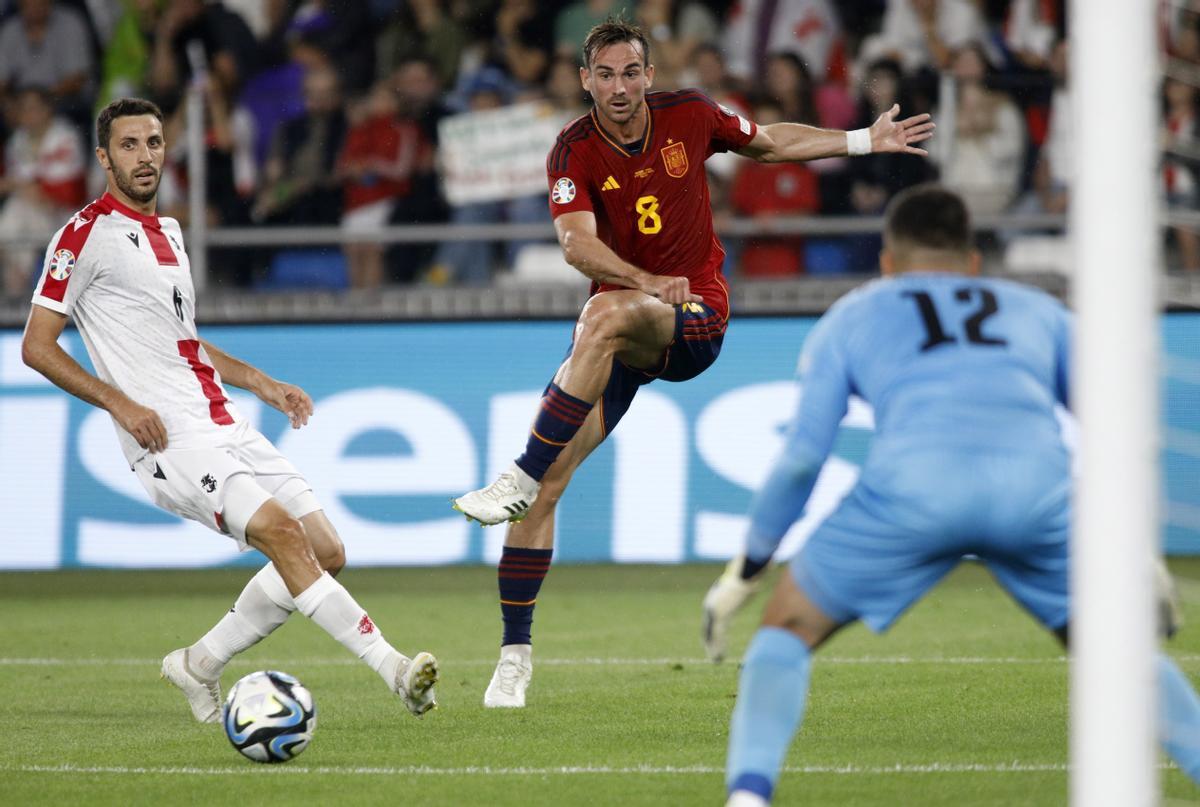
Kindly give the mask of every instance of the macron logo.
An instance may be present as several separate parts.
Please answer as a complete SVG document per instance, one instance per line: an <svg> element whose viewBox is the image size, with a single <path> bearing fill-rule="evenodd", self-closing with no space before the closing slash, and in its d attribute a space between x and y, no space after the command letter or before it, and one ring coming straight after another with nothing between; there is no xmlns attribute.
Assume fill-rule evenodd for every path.
<svg viewBox="0 0 1200 807"><path fill-rule="evenodd" d="M129 238L134 247L140 249L139 235L135 232L126 233L126 237Z"/></svg>

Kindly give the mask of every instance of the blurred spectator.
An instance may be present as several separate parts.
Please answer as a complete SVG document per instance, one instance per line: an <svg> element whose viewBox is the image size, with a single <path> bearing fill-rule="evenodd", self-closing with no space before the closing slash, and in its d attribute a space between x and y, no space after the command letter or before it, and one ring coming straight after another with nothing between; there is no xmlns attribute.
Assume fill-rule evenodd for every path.
<svg viewBox="0 0 1200 807"><path fill-rule="evenodd" d="M254 154L259 164L265 163L275 131L280 125L301 116L305 110L304 81L306 75L315 70L334 70L329 55L308 36L295 32L287 37L287 60L258 73L247 80L239 96L239 103L249 111L253 118L255 126Z"/></svg>
<svg viewBox="0 0 1200 807"><path fill-rule="evenodd" d="M83 141L73 125L55 114L52 97L45 88L30 87L18 92L14 104L15 129L5 145L5 174L0 180L0 192L7 195L0 212L0 242L8 245L3 249L4 289L10 295L26 293L30 287L40 239L43 244L68 216L83 205L85 192L85 167Z"/></svg>
<svg viewBox="0 0 1200 807"><path fill-rule="evenodd" d="M1166 54L1194 65L1200 64L1200 8L1182 6L1167 0L1160 0L1159 9L1160 35L1160 46Z"/></svg>
<svg viewBox="0 0 1200 807"><path fill-rule="evenodd" d="M353 95L368 90L374 77L375 36L366 0L290 0L289 5L294 9L289 26L289 32L303 36L327 53L336 67L340 86L348 94Z"/></svg>
<svg viewBox="0 0 1200 807"><path fill-rule="evenodd" d="M264 172L264 181L251 212L255 221L271 224L334 224L341 218L341 193L332 175L335 159L342 145L346 126L336 73L327 68L314 68L304 78L305 115L282 124L276 130Z"/></svg>
<svg viewBox="0 0 1200 807"><path fill-rule="evenodd" d="M896 193L905 188L929 179L933 173L928 162L921 158L905 155L876 153L855 158L848 163L847 178L849 185L849 213L870 217L882 215L887 204ZM910 108L911 102L905 90L902 71L898 63L892 60L880 60L869 67L863 81L858 116L851 128L868 127L884 112L898 102L902 110ZM843 245L847 252L847 265L857 270L870 271L874 269L882 243L879 234L857 234L844 239Z"/></svg>
<svg viewBox="0 0 1200 807"><path fill-rule="evenodd" d="M556 53L578 57L582 62L581 51L582 45L590 29L610 16L632 19L630 12L633 3L622 0L577 0L561 10L556 17L554 27L554 40Z"/></svg>
<svg viewBox="0 0 1200 807"><path fill-rule="evenodd" d="M828 128L846 128L853 118L854 108L852 100L847 96L839 98L835 92L822 96L827 102L823 108L819 107L811 76L801 60L792 52L778 52L770 55L767 60L762 90L764 96L778 108L783 120ZM826 205L833 204L835 212L840 212L841 202L847 194L844 176L847 160L843 158L829 158L806 163L807 169L819 175L821 182L821 198Z"/></svg>
<svg viewBox="0 0 1200 807"><path fill-rule="evenodd" d="M855 213L866 215L880 215L891 198L902 189L927 180L932 172L929 165L925 160L907 155L875 153L850 160L849 172L852 185L852 206ZM904 110L912 105L904 86L904 79L900 65L892 60L880 60L869 67L862 84L860 106L851 128L868 128L879 116L897 104Z"/></svg>
<svg viewBox="0 0 1200 807"><path fill-rule="evenodd" d="M246 24L256 39L262 41L268 37L273 20L272 14L282 15L285 11L284 4L281 0L220 0L231 12L238 15Z"/></svg>
<svg viewBox="0 0 1200 807"><path fill-rule="evenodd" d="M680 87L694 87L714 98L725 96L735 92L734 82L727 72L724 57L720 48L713 44L699 44L692 50L689 63L680 77Z"/></svg>
<svg viewBox="0 0 1200 807"><path fill-rule="evenodd" d="M506 70L496 64L486 63L475 70L461 74L457 87L447 96L447 104L452 113L458 113L474 110L477 103L476 95L494 96L499 100L497 105L502 106L511 103L519 87Z"/></svg>
<svg viewBox="0 0 1200 807"><path fill-rule="evenodd" d="M468 41L467 33L440 0L409 0L391 14L377 41L376 73L380 76L390 76L402 64L414 57L426 57L434 65L442 86L452 86L457 76L463 51Z"/></svg>
<svg viewBox="0 0 1200 807"><path fill-rule="evenodd" d="M1169 76L1164 79L1162 91L1164 113L1161 138L1163 150L1162 185L1168 204L1172 208L1190 211L1200 210L1200 176L1196 170L1200 165L1195 156L1200 145L1200 90L1176 78ZM1181 267L1188 272L1200 271L1200 234L1189 228L1173 227L1172 232L1179 255Z"/></svg>
<svg viewBox="0 0 1200 807"><path fill-rule="evenodd" d="M1013 201L1018 190L1025 144L1025 128L1017 107L1006 95L989 90L985 83L987 64L982 46L975 44L960 49L951 61L956 83L957 97L954 136L934 142L930 155L938 161L943 184L962 194L970 209L977 214L992 214L1004 211Z"/></svg>
<svg viewBox="0 0 1200 807"><path fill-rule="evenodd" d="M1012 0L1003 27L1003 40L1006 50L1019 65L1026 69L1045 70L1049 68L1052 51L1060 36L1064 13L1062 0Z"/></svg>
<svg viewBox="0 0 1200 807"><path fill-rule="evenodd" d="M152 57L150 84L156 99L165 110L170 111L181 98L187 80L198 65L193 65L188 52L188 43L195 41L202 45L205 62L203 66L230 93L238 91L243 82L259 68L258 44L245 22L236 14L226 9L219 3L207 3L203 0L171 0L158 18Z"/></svg>
<svg viewBox="0 0 1200 807"><path fill-rule="evenodd" d="M760 220L768 220L779 215L798 215L816 212L820 206L817 175L804 163L787 163L767 164L747 160L742 163L733 182L731 197L733 209L740 214ZM792 276L803 273L804 238L796 236L755 236L745 240L740 259L740 275L751 278ZM772 100L760 102L754 106L753 115L758 125L769 125L786 119L777 103Z"/></svg>
<svg viewBox="0 0 1200 807"><path fill-rule="evenodd" d="M443 85L439 82L434 63L426 57L417 57L406 60L398 67L393 76L393 85L398 95L401 115L417 122L431 142L436 143L438 135L438 124L442 118L451 113L443 98Z"/></svg>
<svg viewBox="0 0 1200 807"><path fill-rule="evenodd" d="M656 82L660 89L675 89L681 87L680 80L691 59L692 52L699 45L716 43L720 34L720 25L713 13L706 5L695 0L641 0L637 7L636 20L650 40L651 60L656 69Z"/></svg>
<svg viewBox="0 0 1200 807"><path fill-rule="evenodd" d="M439 246L426 280L439 286L449 283L467 283L471 285L483 285L492 279L492 260L493 244L489 241L444 241ZM466 86L467 112L484 112L489 109L497 109L508 103L510 86L496 68L489 67L475 74ZM490 225L504 220L505 202L476 202L468 204L458 204L450 209L450 223L457 225Z"/></svg>
<svg viewBox="0 0 1200 807"><path fill-rule="evenodd" d="M769 55L783 52L792 53L801 60L819 84L829 79L841 80L845 74L844 44L834 5L828 0L738 0L730 12L722 43L729 73L736 79L748 85L756 84L764 73Z"/></svg>
<svg viewBox="0 0 1200 807"><path fill-rule="evenodd" d="M550 55L539 42L544 42L541 24L534 18L520 24L505 44L504 52L504 65L513 82L513 101L517 102L544 97L544 81L550 61Z"/></svg>
<svg viewBox="0 0 1200 807"><path fill-rule="evenodd" d="M249 212L257 184L257 165L253 151L255 138L253 117L243 106L233 104L224 85L210 77L203 81L202 91L204 95L205 190L206 220L209 226L245 226L251 223ZM166 122L164 134L168 150L160 199L160 212L178 219L185 228L190 225L191 213L186 191L190 183L186 130L187 126L186 104L180 104ZM215 282L228 281L239 286L249 286L253 269L253 249L222 249L220 261L213 261L210 270Z"/></svg>
<svg viewBox="0 0 1200 807"><path fill-rule="evenodd" d="M1069 54L1066 40L1061 40L1052 50L1049 62L1055 85L1051 98L1047 133L1032 175L1031 189L1012 210L1017 213L1062 215L1066 213L1074 167L1073 152L1073 119L1068 82ZM1005 238L1011 238L1013 234L1005 234Z"/></svg>
<svg viewBox="0 0 1200 807"><path fill-rule="evenodd" d="M783 113L783 120L830 128L846 129L854 118L856 112L852 98L838 84L828 83L820 87L815 87L811 74L799 57L789 51L770 54L766 63L763 86L764 93L778 104Z"/></svg>
<svg viewBox="0 0 1200 807"><path fill-rule="evenodd" d="M501 0L500 7L495 15L493 35L486 51L478 55L485 64L502 66L514 82L514 102L537 98L552 56L553 18L533 0Z"/></svg>
<svg viewBox="0 0 1200 807"><path fill-rule="evenodd" d="M374 232L388 225L398 199L411 193L413 176L427 158L428 145L414 120L400 120L398 102L390 81L377 82L367 98L360 105L337 162L337 175L344 183L344 211L341 222L344 231L356 233ZM384 282L384 246L378 242L346 243L343 247L348 263L350 285L354 288L375 288Z"/></svg>
<svg viewBox="0 0 1200 807"><path fill-rule="evenodd" d="M392 76L392 85L396 93L400 118L415 124L422 133L424 141L435 146L438 140L438 124L449 112L443 100L443 90L432 61L425 57L415 57L402 62ZM410 184L410 193L395 200L389 224L413 224L445 221L448 215L442 195L434 157L434 149L429 147L417 165ZM432 262L436 246L432 244L395 244L388 249L386 258L390 275L403 282L411 281L420 276Z"/></svg>
<svg viewBox="0 0 1200 807"><path fill-rule="evenodd" d="M85 117L90 115L94 62L91 40L86 22L77 11L59 6L51 0L18 0L18 15L7 20L0 28L0 91L7 93L27 87L38 87L47 90L60 111Z"/></svg>
<svg viewBox="0 0 1200 807"><path fill-rule="evenodd" d="M123 12L116 20L112 34L104 48L101 59L100 86L94 107L96 112L117 98L144 95L154 46L153 40L160 13L160 3L155 0L131 0L123 5Z"/></svg>
<svg viewBox="0 0 1200 807"><path fill-rule="evenodd" d="M889 0L881 32L876 36L866 38L860 50L859 57L860 63L870 63L882 58L891 58L899 62L908 74L924 69L942 70L949 69L955 52L971 42L985 41L987 33L983 19L976 6L969 0Z"/></svg>
<svg viewBox="0 0 1200 807"><path fill-rule="evenodd" d="M578 65L573 58L555 55L549 66L545 82L545 96L554 108L570 119L588 113L587 96L582 87Z"/></svg>
<svg viewBox="0 0 1200 807"><path fill-rule="evenodd" d="M771 101L783 120L815 126L820 125L816 109L811 76L801 60L791 52L778 52L768 56L765 66L763 85L763 92Z"/></svg>

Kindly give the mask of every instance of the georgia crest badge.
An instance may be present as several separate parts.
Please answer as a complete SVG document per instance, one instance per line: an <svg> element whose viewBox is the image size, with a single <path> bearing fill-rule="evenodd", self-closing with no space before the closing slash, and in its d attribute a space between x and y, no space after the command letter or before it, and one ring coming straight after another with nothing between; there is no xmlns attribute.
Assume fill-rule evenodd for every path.
<svg viewBox="0 0 1200 807"><path fill-rule="evenodd" d="M670 142L667 146L660 150L667 174L674 178L683 177L688 171L688 162L686 150L682 142Z"/></svg>

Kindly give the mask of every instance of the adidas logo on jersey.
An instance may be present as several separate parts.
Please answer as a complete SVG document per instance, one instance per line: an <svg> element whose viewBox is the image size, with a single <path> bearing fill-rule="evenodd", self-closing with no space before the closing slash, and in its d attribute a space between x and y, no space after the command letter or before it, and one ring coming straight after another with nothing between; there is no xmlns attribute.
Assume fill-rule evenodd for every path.
<svg viewBox="0 0 1200 807"><path fill-rule="evenodd" d="M620 188L620 186L613 176L609 175L602 186L602 191L614 190Z"/></svg>

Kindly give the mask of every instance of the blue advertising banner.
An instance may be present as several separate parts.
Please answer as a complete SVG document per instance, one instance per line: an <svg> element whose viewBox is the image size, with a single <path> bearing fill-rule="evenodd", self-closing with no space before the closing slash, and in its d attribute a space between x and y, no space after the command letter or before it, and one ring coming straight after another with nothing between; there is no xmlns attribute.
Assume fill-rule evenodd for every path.
<svg viewBox="0 0 1200 807"><path fill-rule="evenodd" d="M393 565L493 562L499 555L504 528L481 529L450 509L450 497L483 484L519 454L540 394L566 350L573 322L518 322L207 327L203 337L277 377L303 386L316 401L316 414L306 429L290 430L284 417L241 391L231 390L241 411L305 473L346 544L350 564ZM622 424L581 469L559 507L556 562L669 562L725 559L739 547L751 494L765 477L799 393L792 377L800 346L815 320L809 318L737 319L729 331L720 361L701 377L681 384L658 382L644 387ZM258 562L237 552L234 542L154 508L120 453L109 416L62 393L21 363L19 332L0 331L0 569L46 569L66 567L188 567ZM1200 314L1164 315L1164 536L1170 552L1200 554ZM853 483L869 444L872 415L865 403L854 401L804 519L790 532L784 551L793 550ZM69 330L63 339L70 353L87 363L79 335Z"/></svg>

